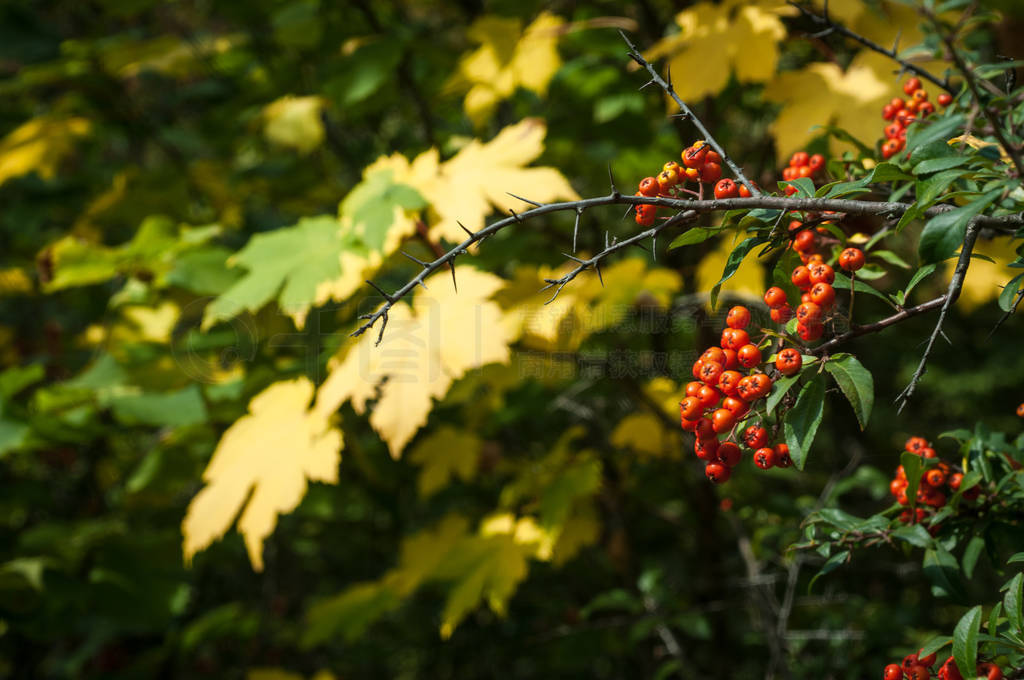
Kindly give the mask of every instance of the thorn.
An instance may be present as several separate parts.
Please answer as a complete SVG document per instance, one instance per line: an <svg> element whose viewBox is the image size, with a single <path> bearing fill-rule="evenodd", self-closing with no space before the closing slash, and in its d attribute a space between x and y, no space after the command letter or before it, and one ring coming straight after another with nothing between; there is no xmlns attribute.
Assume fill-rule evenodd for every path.
<svg viewBox="0 0 1024 680"><path fill-rule="evenodd" d="M685 119L689 117L689 114L685 112L681 112L679 113L672 114L668 117L673 118Z"/></svg>
<svg viewBox="0 0 1024 680"><path fill-rule="evenodd" d="M632 245L641 249L645 251L646 252L651 252L649 248L641 243L639 242L635 242L630 245Z"/></svg>
<svg viewBox="0 0 1024 680"><path fill-rule="evenodd" d="M602 287L604 287L604 284L599 263L595 263L594 267Z"/></svg>
<svg viewBox="0 0 1024 680"><path fill-rule="evenodd" d="M454 264L454 257L449 263L449 265L452 277L454 289L456 293L458 292L455 269Z"/></svg>
<svg viewBox="0 0 1024 680"><path fill-rule="evenodd" d="M514 210L510 209L509 210L509 211L514 219L518 222L522 222L521 218Z"/></svg>
<svg viewBox="0 0 1024 680"><path fill-rule="evenodd" d="M533 205L537 207L543 207L543 204L537 202L517 195L510 192L505 192L510 196L526 203Z"/></svg>
<svg viewBox="0 0 1024 680"><path fill-rule="evenodd" d="M670 93L674 92L674 88L672 83L671 72L671 63L669 63L666 68L666 80L667 84L666 91Z"/></svg>
<svg viewBox="0 0 1024 680"><path fill-rule="evenodd" d="M582 208L576 208L576 214L573 233L573 252L577 252L577 238L581 217L583 210Z"/></svg>
<svg viewBox="0 0 1024 680"><path fill-rule="evenodd" d="M391 295L386 292L376 284L370 280L367 279L366 282L385 298L388 302L393 304L395 302L395 298Z"/></svg>
<svg viewBox="0 0 1024 680"><path fill-rule="evenodd" d="M588 264L587 262L583 260L572 255L570 255L566 253L562 253L564 256L580 264L584 264L584 265Z"/></svg>
<svg viewBox="0 0 1024 680"><path fill-rule="evenodd" d="M651 249L652 259L653 262L657 262L656 249L656 245L657 233L652 235L652 245Z"/></svg>
<svg viewBox="0 0 1024 680"><path fill-rule="evenodd" d="M606 229L604 242L605 246L605 249L608 249L609 245L609 233Z"/></svg>
<svg viewBox="0 0 1024 680"><path fill-rule="evenodd" d="M952 342L948 337L943 330L942 331L941 328L939 332L941 336L950 346L954 346Z"/></svg>
<svg viewBox="0 0 1024 680"><path fill-rule="evenodd" d="M467 228L459 221L457 221L457 224L468 234L471 239L475 240L477 237L475 233L471 231Z"/></svg>
<svg viewBox="0 0 1024 680"><path fill-rule="evenodd" d="M655 84L655 80L651 79L642 85L638 88L638 91L641 91L647 87L653 84Z"/></svg>
<svg viewBox="0 0 1024 680"><path fill-rule="evenodd" d="M615 184L610 163L607 166L608 176L611 187L613 197L618 197L621 195Z"/></svg>
<svg viewBox="0 0 1024 680"><path fill-rule="evenodd" d="M895 37L892 50L891 50L894 55L896 55L898 51L898 47L899 41L901 37L901 28L897 33L896 37Z"/></svg>
<svg viewBox="0 0 1024 680"><path fill-rule="evenodd" d="M425 268L429 267L430 265L408 253L404 251L400 251L401 254Z"/></svg>
<svg viewBox="0 0 1024 680"><path fill-rule="evenodd" d="M368 313L366 314L362 314L357 317L357 318L361 320L364 319L371 319L377 316L373 313Z"/></svg>
<svg viewBox="0 0 1024 680"><path fill-rule="evenodd" d="M626 219L630 213L631 212L635 209L635 206L631 204L627 208L623 215L620 219L620 221Z"/></svg>

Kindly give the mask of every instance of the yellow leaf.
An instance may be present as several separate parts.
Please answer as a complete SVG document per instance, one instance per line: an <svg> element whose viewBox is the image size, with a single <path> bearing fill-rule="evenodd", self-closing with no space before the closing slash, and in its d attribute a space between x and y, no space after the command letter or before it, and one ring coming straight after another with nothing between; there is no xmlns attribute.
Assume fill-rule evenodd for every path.
<svg viewBox="0 0 1024 680"><path fill-rule="evenodd" d="M468 85L469 90L464 101L464 108L475 125L479 126L485 122L499 101L508 98L520 87L531 90L542 96L546 93L549 82L562 63L557 51L557 40L564 20L545 11L523 32L519 19L485 16L478 18L466 33L469 38L481 46L462 58L453 86Z"/></svg>
<svg viewBox="0 0 1024 680"><path fill-rule="evenodd" d="M1012 163L1012 160L1003 147L999 144L981 139L973 135L961 135L948 140L949 145L965 144L974 149L980 149L988 147L995 147L998 151L1002 162L1008 165Z"/></svg>
<svg viewBox="0 0 1024 680"><path fill-rule="evenodd" d="M297 97L289 95L278 99L266 106L263 111L264 123L264 134L270 143L293 149L303 154L309 153L322 144L325 134L321 114L324 101L318 96Z"/></svg>
<svg viewBox="0 0 1024 680"><path fill-rule="evenodd" d="M410 460L423 466L418 481L420 496L428 497L448 484L451 479L456 476L465 481L471 480L475 473L481 446L481 440L470 432L459 431L446 425L422 441L411 451Z"/></svg>
<svg viewBox="0 0 1024 680"><path fill-rule="evenodd" d="M733 71L740 82L765 82L774 74L779 54L777 43L785 37L786 31L779 17L794 12L783 3L772 0L753 2L729 0L720 4L701 2L678 14L675 19L680 29L679 33L665 38L652 46L645 56L649 61L669 56L668 69L675 89L680 98L690 103L718 93L726 86Z"/></svg>
<svg viewBox="0 0 1024 680"><path fill-rule="evenodd" d="M611 443L615 448L626 449L652 456L661 456L665 454L678 444L678 440L667 432L659 419L647 412L629 414L619 422L611 436Z"/></svg>
<svg viewBox="0 0 1024 680"><path fill-rule="evenodd" d="M1021 270L1008 267L1008 262L1015 258L1015 246L1013 237L1007 236L977 240L973 253L990 256L996 263L989 262L978 258L972 258L961 293L955 305L968 312L999 297L1004 285ZM946 281L952 277L953 267L948 267Z"/></svg>
<svg viewBox="0 0 1024 680"><path fill-rule="evenodd" d="M51 179L55 176L59 163L72 152L75 139L84 136L90 131L91 125L88 119L77 117L63 119L43 116L30 119L12 131L0 141L0 185L9 179L35 171L44 179Z"/></svg>
<svg viewBox="0 0 1024 680"><path fill-rule="evenodd" d="M764 268L753 254L748 254L734 275L722 285L721 292L728 291L738 295L760 298L764 290ZM728 237L720 240L718 248L704 256L699 263L697 271L697 290L703 292L710 291L722 276L729 254L736 244L733 239Z"/></svg>
<svg viewBox="0 0 1024 680"><path fill-rule="evenodd" d="M426 279L428 290L418 290L414 297L412 308L400 302L390 310L387 328L380 345L376 346L376 332L368 331L341 361L331 361L332 371L318 392L315 410L325 418L348 400L360 415L367 410L367 401L379 390L379 397L371 409L370 423L386 442L392 455L397 458L413 435L425 424L434 399L444 397L453 381L470 370L489 363L510 361L508 345L516 338L504 323L502 309L488 298L504 284L500 278L468 267L457 267L456 272L460 293L454 291L449 272L440 272Z"/></svg>
<svg viewBox="0 0 1024 680"><path fill-rule="evenodd" d="M182 524L184 557L186 562L225 533L242 509L237 528L243 535L253 569L261 572L263 540L273 531L278 515L293 511L305 494L308 480L336 483L342 443L341 433L329 426L326 415L306 411L315 388L307 378L276 382L252 399L249 406L249 413L238 420L224 433L203 476L206 485L191 501Z"/></svg>
<svg viewBox="0 0 1024 680"><path fill-rule="evenodd" d="M249 669L246 673L246 680L304 680L304 676L300 674L287 671L283 669L271 668L262 668L258 669Z"/></svg>
<svg viewBox="0 0 1024 680"><path fill-rule="evenodd" d="M11 267L6 269L0 270L0 296L17 295L24 295L32 292L33 288L32 281L23 269L18 267Z"/></svg>

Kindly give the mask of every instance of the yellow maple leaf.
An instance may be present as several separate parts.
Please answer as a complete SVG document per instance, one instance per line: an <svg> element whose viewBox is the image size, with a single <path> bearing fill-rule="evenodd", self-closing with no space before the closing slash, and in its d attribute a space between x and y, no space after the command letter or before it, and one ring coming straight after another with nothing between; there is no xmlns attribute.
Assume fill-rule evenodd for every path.
<svg viewBox="0 0 1024 680"><path fill-rule="evenodd" d="M262 571L262 549L264 540L274 529L278 515L292 511L305 495L308 480L336 483L342 443L341 432L330 427L326 416L307 409L314 390L312 383L304 377L272 384L249 402L249 413L238 420L224 433L203 476L206 486L192 499L182 523L184 557L186 562L225 533L242 509L238 523L254 570Z"/></svg>
<svg viewBox="0 0 1024 680"><path fill-rule="evenodd" d="M325 418L349 399L357 413L365 413L369 399L379 391L379 397L371 409L370 423L386 442L392 455L398 457L410 439L425 424L434 400L446 394L453 381L471 369L490 363L508 363L509 345L516 337L504 322L501 308L489 299L504 283L499 277L467 267L456 267L460 293L454 291L449 272L441 272L427 278L427 290L417 290L411 307L401 302L390 309L387 329L378 347L375 332L367 332L341 361L332 360L330 374L319 390L314 410Z"/></svg>
<svg viewBox="0 0 1024 680"><path fill-rule="evenodd" d="M470 432L459 431L449 426L444 426L416 446L411 453L410 460L423 466L418 481L418 488L421 496L428 497L448 484L451 479L456 476L465 481L471 480L475 473L482 442L477 436Z"/></svg>
<svg viewBox="0 0 1024 680"><path fill-rule="evenodd" d="M666 56L674 88L681 99L691 103L720 92L728 83L730 75L733 71L740 82L765 82L773 76L779 56L777 43L785 37L786 31L779 17L796 11L777 0L750 2L743 0L728 0L720 4L701 2L680 13L674 18L681 31L656 43L644 56L652 61Z"/></svg>
<svg viewBox="0 0 1024 680"><path fill-rule="evenodd" d="M391 169L395 182L409 185L421 193L430 204L430 236L460 243L466 236L459 223L474 231L485 226L485 217L496 209L507 213L511 209L521 212L534 206L509 196L510 192L538 202L550 202L558 200L577 200L579 196L560 172L552 167L524 167L542 154L547 127L542 119L529 118L503 129L487 144L473 139L452 158L442 163L438 149L432 148L420 154L411 162L399 153L380 158L366 170L366 174L383 169ZM408 233L412 222L398 220L393 230Z"/></svg>
<svg viewBox="0 0 1024 680"><path fill-rule="evenodd" d="M44 116L29 119L0 140L0 185L9 179L35 171L44 179L53 178L62 159L72 152L75 139L84 136L90 131L91 125L87 119L78 117L64 119Z"/></svg>
<svg viewBox="0 0 1024 680"><path fill-rule="evenodd" d="M268 141L276 145L291 148L303 154L309 153L320 145L324 140L325 132L320 114L324 103L321 97L313 96L297 97L290 95L280 98L269 104L263 109L264 125L264 134Z"/></svg>
<svg viewBox="0 0 1024 680"><path fill-rule="evenodd" d="M519 18L506 18L495 16L484 16L476 20L466 33L469 39L481 44L479 48L461 58L456 76L451 83L450 88L469 87L464 102L465 111L476 126L482 125L490 116L498 102L509 97L520 87L545 96L549 82L562 63L557 51L557 41L564 21L558 16L543 11L523 32Z"/></svg>

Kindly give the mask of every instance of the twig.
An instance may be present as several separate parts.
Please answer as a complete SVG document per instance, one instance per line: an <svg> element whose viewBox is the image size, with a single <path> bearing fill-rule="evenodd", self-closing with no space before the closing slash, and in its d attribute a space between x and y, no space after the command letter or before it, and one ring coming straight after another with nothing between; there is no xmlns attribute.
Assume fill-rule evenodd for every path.
<svg viewBox="0 0 1024 680"><path fill-rule="evenodd" d="M971 255L980 227L976 219L972 219L968 224L960 254L946 293L939 316L934 329L930 336L919 364L908 385L896 399L898 413L902 411L912 395L917 385L925 372L927 361L936 339L941 333L943 324L949 309L959 296L970 263Z"/></svg>
<svg viewBox="0 0 1024 680"><path fill-rule="evenodd" d="M672 84L663 79L656 70L639 52L623 31L619 30L620 35L629 48L628 54L637 64L646 69L651 76L651 80L659 85L675 102L684 116L690 119L700 132L703 138L717 152L739 180L750 191L753 196L762 196L761 191L746 177L742 171L732 160L686 103L677 95Z"/></svg>
<svg viewBox="0 0 1024 680"><path fill-rule="evenodd" d="M894 44L894 49L888 49L836 22L828 16L827 5L823 15L819 15L802 5L790 0L786 2L797 9L805 16L820 26L826 27L814 37L823 37L831 33L836 33L855 41L870 49L886 56L900 64L903 70L912 72L954 95L955 91L951 86L947 79L941 80L926 70L898 56Z"/></svg>
<svg viewBox="0 0 1024 680"><path fill-rule="evenodd" d="M986 338L986 340L990 338L1011 315L1015 313L1022 300L1024 297L1024 287L1018 293L1014 302L1010 309L1003 314Z"/></svg>

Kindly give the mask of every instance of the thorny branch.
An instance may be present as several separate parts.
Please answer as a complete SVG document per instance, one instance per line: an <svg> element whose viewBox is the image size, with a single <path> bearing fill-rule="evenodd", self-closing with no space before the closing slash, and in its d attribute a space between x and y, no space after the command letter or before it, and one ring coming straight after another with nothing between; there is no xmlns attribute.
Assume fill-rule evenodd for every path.
<svg viewBox="0 0 1024 680"><path fill-rule="evenodd" d="M904 407L911 397L926 369L927 361L936 339L941 334L944 321L949 309L956 300L960 294L980 227L976 219L972 219L968 224L961 251L944 299L940 313L934 329L930 336L919 364L907 386L896 399L898 406L897 412L901 412Z"/></svg>
<svg viewBox="0 0 1024 680"><path fill-rule="evenodd" d="M702 123L682 99L677 95L671 82L663 79L654 68L639 52L622 30L618 31L629 48L628 55L638 64L647 70L651 77L650 81L658 84L675 102L684 116L691 120L702 136L721 157L741 183L746 186L753 196L758 196L762 195L759 189L749 180Z"/></svg>
<svg viewBox="0 0 1024 680"><path fill-rule="evenodd" d="M786 1L797 9L806 17L816 24L825 27L813 36L822 37L834 33L841 35L857 42L872 50L884 55L899 64L903 70L911 72L942 88L954 95L955 91L951 86L948 79L941 80L923 68L898 56L895 43L893 49L888 49L836 22L829 16L827 0L822 15L817 14L803 5L791 0Z"/></svg>

